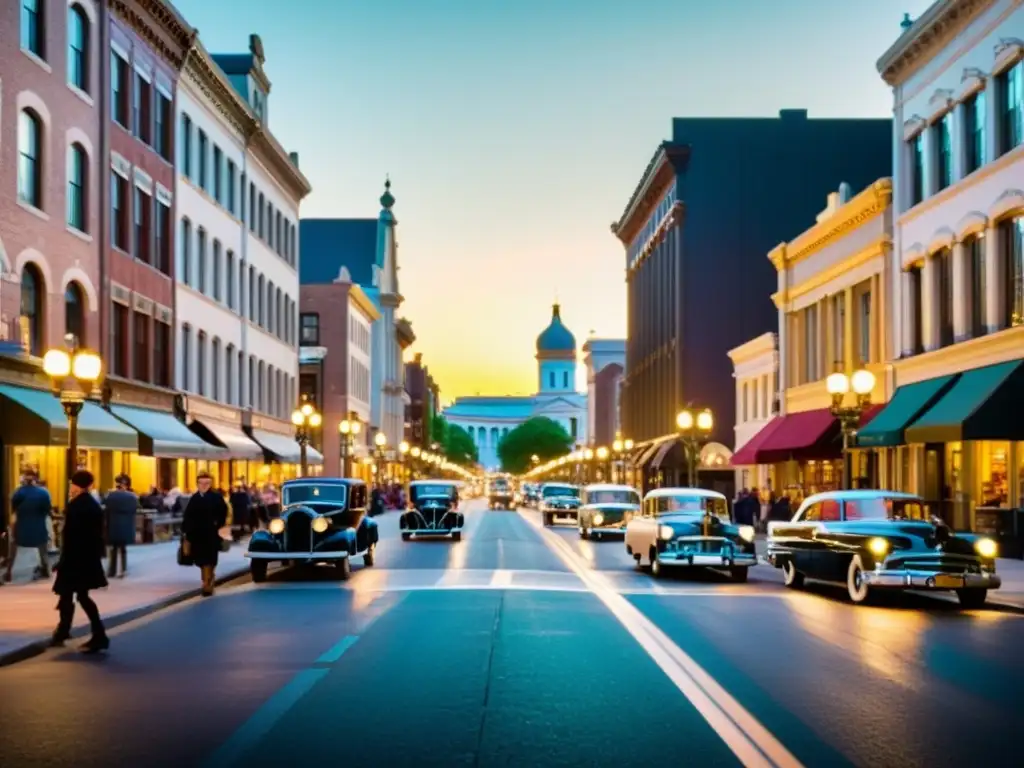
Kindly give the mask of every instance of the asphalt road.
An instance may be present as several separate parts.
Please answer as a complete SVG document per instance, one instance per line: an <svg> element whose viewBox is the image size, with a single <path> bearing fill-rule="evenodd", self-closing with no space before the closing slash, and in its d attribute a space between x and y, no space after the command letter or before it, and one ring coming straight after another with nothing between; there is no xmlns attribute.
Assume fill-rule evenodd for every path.
<svg viewBox="0 0 1024 768"><path fill-rule="evenodd" d="M786 591L773 570L761 565L742 586L712 575L652 580L634 570L621 542L581 542L572 527L543 531L536 512L485 511L473 502L463 541L400 541L394 512L379 518L383 538L374 568L357 567L344 586L328 572L279 571L259 587L242 579L212 599L192 601L114 630L110 655L94 659L66 649L0 670L0 766L269 766L320 762L377 766L613 766L659 764L790 766L992 766L1020 764L1016 726L1024 715L1024 616L996 611L961 612L951 604L912 596L891 599L879 607L853 608L838 590Z"/></svg>

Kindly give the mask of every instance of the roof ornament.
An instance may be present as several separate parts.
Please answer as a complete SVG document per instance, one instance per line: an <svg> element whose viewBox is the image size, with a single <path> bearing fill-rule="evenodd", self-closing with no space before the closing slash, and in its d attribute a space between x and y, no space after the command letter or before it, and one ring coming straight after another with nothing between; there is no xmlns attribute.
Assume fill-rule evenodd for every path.
<svg viewBox="0 0 1024 768"><path fill-rule="evenodd" d="M913 21L911 18L909 13L905 13L903 19L900 24L901 28L904 32L910 29L913 25Z"/></svg>
<svg viewBox="0 0 1024 768"><path fill-rule="evenodd" d="M250 43L249 48L251 53L258 59L261 64L265 63L265 54L261 38L256 34L250 34Z"/></svg>
<svg viewBox="0 0 1024 768"><path fill-rule="evenodd" d="M334 282L337 283L351 284L352 282L351 275L349 270L346 265L341 265L338 275Z"/></svg>
<svg viewBox="0 0 1024 768"><path fill-rule="evenodd" d="M385 190L380 199L380 203L383 208L389 210L392 208L395 203L395 198L390 191L391 184L389 174L386 173Z"/></svg>

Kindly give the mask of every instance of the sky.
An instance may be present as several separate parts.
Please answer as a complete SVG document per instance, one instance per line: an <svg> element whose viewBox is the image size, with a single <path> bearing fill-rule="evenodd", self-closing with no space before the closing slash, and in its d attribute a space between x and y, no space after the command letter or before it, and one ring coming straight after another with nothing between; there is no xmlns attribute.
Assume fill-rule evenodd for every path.
<svg viewBox="0 0 1024 768"><path fill-rule="evenodd" d="M589 336L625 337L626 303L623 247L610 231L659 143L670 137L673 116L774 116L781 109L806 108L810 117L891 116L892 95L876 71L876 61L898 36L904 11L916 18L930 5L926 0L722 0L313 0L174 0L210 52L244 52L251 32L261 36L271 88L268 125L288 151L296 151L313 190L300 209L304 217L375 217L386 174L396 198L402 314L411 321L418 340L408 352L421 352L446 401L462 395L530 394L536 391L535 338L548 324L555 299L580 348ZM578 385L586 388L581 364Z"/></svg>

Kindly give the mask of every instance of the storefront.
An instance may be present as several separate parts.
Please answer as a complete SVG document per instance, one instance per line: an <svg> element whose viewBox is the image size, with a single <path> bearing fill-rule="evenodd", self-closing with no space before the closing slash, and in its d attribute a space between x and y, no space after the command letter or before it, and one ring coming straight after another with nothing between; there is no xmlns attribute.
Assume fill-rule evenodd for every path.
<svg viewBox="0 0 1024 768"><path fill-rule="evenodd" d="M258 474L264 463L264 449L243 431L240 411L192 396L182 396L182 406L189 428L206 442L224 448L224 458L215 461L196 461L197 468L203 462L203 468L211 474L214 480L214 486L227 490L234 486L237 481L247 485L260 480L259 476L251 473L250 465L255 466Z"/></svg>
<svg viewBox="0 0 1024 768"><path fill-rule="evenodd" d="M247 461L246 476L259 484L272 483L278 486L285 481L301 476L301 448L292 431L284 432L283 429L293 429L290 425L278 420L247 413L242 419L248 419L248 424L243 424L244 434L262 448L262 459ZM324 461L322 453L309 444L306 449L306 457L309 476L318 476L322 474Z"/></svg>

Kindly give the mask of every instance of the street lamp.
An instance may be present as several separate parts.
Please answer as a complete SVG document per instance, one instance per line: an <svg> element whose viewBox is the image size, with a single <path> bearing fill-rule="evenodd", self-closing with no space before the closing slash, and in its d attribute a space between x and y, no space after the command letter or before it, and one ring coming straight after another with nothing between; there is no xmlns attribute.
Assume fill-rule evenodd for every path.
<svg viewBox="0 0 1024 768"><path fill-rule="evenodd" d="M839 420L842 434L843 464L843 489L850 489L850 469L849 452L851 441L856 435L863 414L870 404L870 396L876 382L874 374L865 369L859 369L849 376L842 372L835 372L826 378L826 388L832 399L830 411ZM843 404L851 389L855 395L855 403L849 407Z"/></svg>
<svg viewBox="0 0 1024 768"><path fill-rule="evenodd" d="M292 413L291 419L293 424L296 428L295 437L300 446L301 476L305 477L308 473L307 448L312 435L312 430L320 427L323 418L308 401Z"/></svg>
<svg viewBox="0 0 1024 768"><path fill-rule="evenodd" d="M410 473L410 470L407 464L407 456L409 455L411 448L410 444L406 441L402 441L399 446L399 451L401 458L401 462L403 469L403 475L406 476L402 479L408 482L408 477Z"/></svg>
<svg viewBox="0 0 1024 768"><path fill-rule="evenodd" d="M701 447L713 429L714 423L712 412L708 409L704 409L695 415L691 410L685 409L677 414L676 422L688 467L688 487L695 487L697 482L696 473L696 467Z"/></svg>
<svg viewBox="0 0 1024 768"><path fill-rule="evenodd" d="M339 430L341 442L342 464L342 473L343 477L349 477L351 470L350 464L354 448L355 438L361 433L361 423L355 413L350 413L348 418L342 420L339 424Z"/></svg>
<svg viewBox="0 0 1024 768"><path fill-rule="evenodd" d="M88 396L93 392L102 375L102 361L99 355L86 349L78 349L76 336L68 334L63 338L67 349L53 348L44 353L43 369L50 379L55 395L59 398L68 422L68 444L66 460L66 473L67 487L70 492L70 478L77 468L78 417Z"/></svg>
<svg viewBox="0 0 1024 768"><path fill-rule="evenodd" d="M599 471L602 475L606 469L609 456L609 452L608 448L604 446L600 446L596 450L595 454L599 462ZM603 478L598 477L599 480Z"/></svg>
<svg viewBox="0 0 1024 768"><path fill-rule="evenodd" d="M383 464L385 458L384 451L387 444L387 437L383 431L379 431L374 435L375 451L375 456L377 469L378 483L382 474Z"/></svg>

